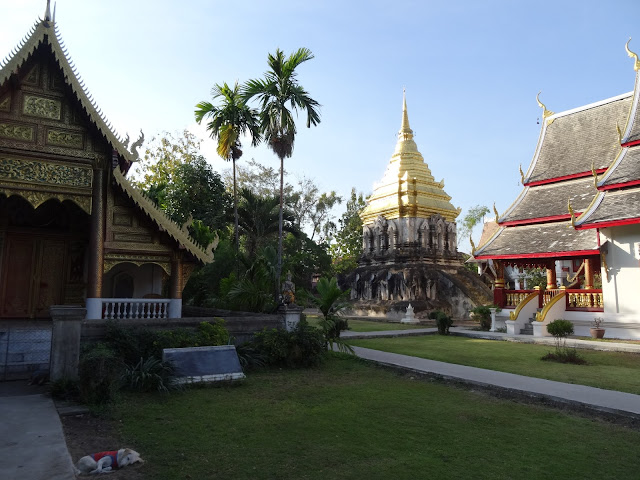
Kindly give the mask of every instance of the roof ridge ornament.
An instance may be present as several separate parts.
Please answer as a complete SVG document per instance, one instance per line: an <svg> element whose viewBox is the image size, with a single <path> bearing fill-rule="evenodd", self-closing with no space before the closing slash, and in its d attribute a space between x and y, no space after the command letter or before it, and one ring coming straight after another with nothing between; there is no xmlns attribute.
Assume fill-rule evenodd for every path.
<svg viewBox="0 0 640 480"><path fill-rule="evenodd" d="M499 214L496 208L496 205L494 201L493 205L493 209L495 216L495 222L498 226L499 224Z"/></svg>
<svg viewBox="0 0 640 480"><path fill-rule="evenodd" d="M539 96L541 92L540 90L536 96L536 100L539 106L539 107L543 109L543 120L547 119L547 123L546 121L547 126L551 124L551 122L552 124L554 119L549 119L547 118L555 114L551 111L547 109L545 105L540 101Z"/></svg>
<svg viewBox="0 0 640 480"><path fill-rule="evenodd" d="M476 250L476 246L474 242L473 241L471 233L469 236L469 239L472 249L471 255L474 256L475 256Z"/></svg>
<svg viewBox="0 0 640 480"><path fill-rule="evenodd" d="M523 172L521 164L519 166L519 172L521 176L521 182L524 187L525 181L525 176Z"/></svg>
<svg viewBox="0 0 640 480"><path fill-rule="evenodd" d="M571 205L570 198L568 200L568 210L571 217L570 221L571 225L569 226L574 227L575 227L575 223L576 219L574 211Z"/></svg>
<svg viewBox="0 0 640 480"><path fill-rule="evenodd" d="M623 135L619 125L617 121L616 122L616 126L618 137L619 142L622 146L622 137Z"/></svg>
<svg viewBox="0 0 640 480"><path fill-rule="evenodd" d="M594 161L592 161L591 168L591 172L593 176L594 186L594 187L597 191L598 187L598 176L597 172L595 168Z"/></svg>
<svg viewBox="0 0 640 480"><path fill-rule="evenodd" d="M631 40L631 36L628 41L627 41L625 45L625 49L629 57L634 59L635 63L634 64L634 70L636 71L640 70L640 61L637 54L631 51L628 47L629 44Z"/></svg>
<svg viewBox="0 0 640 480"><path fill-rule="evenodd" d="M45 22L52 21L52 19L50 7L50 0L47 0L46 8L44 16L44 20Z"/></svg>

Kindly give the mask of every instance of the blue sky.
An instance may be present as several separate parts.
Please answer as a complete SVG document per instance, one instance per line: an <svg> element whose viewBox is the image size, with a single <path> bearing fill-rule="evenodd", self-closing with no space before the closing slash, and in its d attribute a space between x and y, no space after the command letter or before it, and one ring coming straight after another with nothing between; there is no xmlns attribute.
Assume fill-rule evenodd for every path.
<svg viewBox="0 0 640 480"><path fill-rule="evenodd" d="M209 98L212 84L259 77L266 71L266 55L279 47L287 53L305 45L317 58L299 67L299 81L322 106L322 124L307 130L301 117L293 157L284 164L291 175L312 177L324 190L334 189L346 197L352 187L369 194L382 175L392 154L401 120L402 88L406 87L409 118L419 148L437 180L445 179L445 190L464 213L475 204L495 205L503 213L520 191L518 164L526 171L535 149L540 129L541 110L534 99L539 90L548 109L558 112L632 91L635 73L632 60L625 54L624 43L632 36L631 49L640 53L640 2L636 1L419 1L338 1L248 0L235 2L146 0L124 1L57 0L56 21L69 53L91 93L119 133L135 136L141 127L148 138L162 131L176 132L188 127L203 136L207 134L193 124L194 104ZM0 57L6 56L44 12L45 0L0 0ZM264 147L254 149L245 144L244 157L277 167L278 159ZM214 168L221 171L229 166L215 155L212 145L205 144L204 151ZM461 242L460 248L468 251L468 242Z"/></svg>

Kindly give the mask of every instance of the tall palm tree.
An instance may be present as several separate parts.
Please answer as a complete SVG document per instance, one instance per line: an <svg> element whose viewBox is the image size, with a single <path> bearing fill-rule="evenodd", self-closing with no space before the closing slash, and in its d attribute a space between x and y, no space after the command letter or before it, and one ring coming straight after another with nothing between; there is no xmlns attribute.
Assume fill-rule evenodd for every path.
<svg viewBox="0 0 640 480"><path fill-rule="evenodd" d="M236 179L236 162L242 155L240 136L248 133L251 138L251 145L256 146L260 141L260 134L258 112L248 106L245 99L240 93L238 82L236 81L232 89L226 82L222 86L216 83L211 92L213 99L221 99L220 106L214 106L211 102L202 101L196 105L195 116L196 120L199 124L206 116L211 119L206 128L210 133L211 138L217 139L217 152L219 156L228 161L233 161L234 228L235 244L237 253L239 248L238 215L238 205Z"/></svg>
<svg viewBox="0 0 640 480"><path fill-rule="evenodd" d="M261 105L260 116L260 128L264 139L280 160L280 207L277 275L279 280L282 268L282 237L283 187L284 159L292 156L296 132L296 125L291 111L306 110L307 118L306 124L308 128L312 125L317 126L320 122L319 103L313 99L309 95L297 81L296 67L305 62L314 58L310 50L306 48L300 48L288 57L278 48L274 55L268 54L268 64L270 69L265 74L264 79L256 79L248 81L244 87L244 96L247 100L255 97Z"/></svg>

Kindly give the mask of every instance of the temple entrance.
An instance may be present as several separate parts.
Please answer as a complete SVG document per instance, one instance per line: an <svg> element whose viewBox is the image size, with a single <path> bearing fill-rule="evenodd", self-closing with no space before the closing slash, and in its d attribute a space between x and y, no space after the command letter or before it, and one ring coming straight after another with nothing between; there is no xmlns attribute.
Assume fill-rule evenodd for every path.
<svg viewBox="0 0 640 480"><path fill-rule="evenodd" d="M47 201L35 209L24 199L14 196L8 198L0 196L0 318L29 319L48 318L50 305L83 302L85 252L87 242L86 238L88 215L71 202Z"/></svg>

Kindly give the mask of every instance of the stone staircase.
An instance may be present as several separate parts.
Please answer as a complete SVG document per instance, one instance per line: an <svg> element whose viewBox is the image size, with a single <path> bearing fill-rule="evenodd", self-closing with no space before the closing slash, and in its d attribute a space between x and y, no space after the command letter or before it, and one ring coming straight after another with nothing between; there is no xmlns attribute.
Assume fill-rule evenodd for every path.
<svg viewBox="0 0 640 480"><path fill-rule="evenodd" d="M535 320L535 313L533 316L528 319L527 323L525 323L524 328L520 330L520 334L523 335L533 335L533 325L532 325ZM538 308L536 312L540 312L542 309Z"/></svg>

